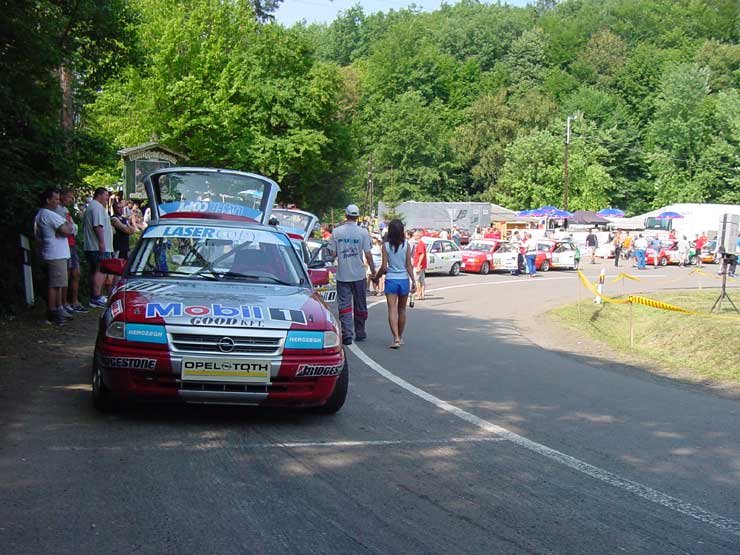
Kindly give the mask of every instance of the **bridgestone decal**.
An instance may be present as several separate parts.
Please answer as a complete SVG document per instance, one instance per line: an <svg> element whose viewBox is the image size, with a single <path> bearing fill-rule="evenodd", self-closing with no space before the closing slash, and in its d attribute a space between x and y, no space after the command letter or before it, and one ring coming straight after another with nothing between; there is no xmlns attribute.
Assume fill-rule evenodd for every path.
<svg viewBox="0 0 740 555"><path fill-rule="evenodd" d="M156 359L140 358L116 357L103 357L103 365L110 368L135 369L154 370L156 367Z"/></svg>
<svg viewBox="0 0 740 555"><path fill-rule="evenodd" d="M320 377L335 376L341 373L343 366L330 366L308 365L301 365L296 373L296 377Z"/></svg>

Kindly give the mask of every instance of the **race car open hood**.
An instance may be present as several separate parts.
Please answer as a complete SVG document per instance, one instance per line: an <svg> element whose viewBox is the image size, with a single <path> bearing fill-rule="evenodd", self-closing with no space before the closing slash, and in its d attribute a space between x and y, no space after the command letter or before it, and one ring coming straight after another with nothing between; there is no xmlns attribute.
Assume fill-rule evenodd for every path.
<svg viewBox="0 0 740 555"><path fill-rule="evenodd" d="M320 301L319 295L308 289L298 287L228 282L221 283L201 280L186 280L166 281L147 279L131 279L118 287L111 300L111 311L113 316L125 312L127 322L191 326L235 327L273 329L330 330L326 308Z"/></svg>

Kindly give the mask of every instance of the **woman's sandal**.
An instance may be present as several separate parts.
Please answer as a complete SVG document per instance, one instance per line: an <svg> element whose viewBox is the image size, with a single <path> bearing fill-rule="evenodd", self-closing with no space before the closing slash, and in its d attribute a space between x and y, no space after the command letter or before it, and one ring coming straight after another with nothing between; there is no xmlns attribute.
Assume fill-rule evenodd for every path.
<svg viewBox="0 0 740 555"><path fill-rule="evenodd" d="M398 341L394 341L390 346L389 344L389 348L394 349L399 349L401 345L402 344Z"/></svg>

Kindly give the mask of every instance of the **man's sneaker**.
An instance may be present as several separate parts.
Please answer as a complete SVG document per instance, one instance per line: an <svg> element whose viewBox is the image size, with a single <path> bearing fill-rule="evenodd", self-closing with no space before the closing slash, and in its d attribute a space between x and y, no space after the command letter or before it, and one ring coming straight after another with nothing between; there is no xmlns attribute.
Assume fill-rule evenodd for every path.
<svg viewBox="0 0 740 555"><path fill-rule="evenodd" d="M60 313L67 319L71 319L75 316L73 315L75 314L73 310L69 309L65 306L63 306L59 308Z"/></svg>
<svg viewBox="0 0 740 555"><path fill-rule="evenodd" d="M65 325L66 319L57 312L52 312L47 314L46 324L61 327Z"/></svg>
<svg viewBox="0 0 740 555"><path fill-rule="evenodd" d="M83 306L78 304L79 305L70 305L69 309L70 308L71 308L73 312L82 314L90 312L85 308Z"/></svg>
<svg viewBox="0 0 740 555"><path fill-rule="evenodd" d="M98 297L92 297L90 301L89 306L92 308L105 308L106 306L107 301L104 297L100 296Z"/></svg>
<svg viewBox="0 0 740 555"><path fill-rule="evenodd" d="M342 341L343 345L350 345L353 343L353 339L350 337L344 337Z"/></svg>
<svg viewBox="0 0 740 555"><path fill-rule="evenodd" d="M355 341L360 342L365 341L367 338L367 336L365 335L361 336L357 336L355 337Z"/></svg>

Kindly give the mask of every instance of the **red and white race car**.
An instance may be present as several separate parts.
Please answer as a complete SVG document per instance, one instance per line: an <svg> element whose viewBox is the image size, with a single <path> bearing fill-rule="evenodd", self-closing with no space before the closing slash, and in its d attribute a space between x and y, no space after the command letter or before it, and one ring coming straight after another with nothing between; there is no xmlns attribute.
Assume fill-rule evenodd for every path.
<svg viewBox="0 0 740 555"><path fill-rule="evenodd" d="M656 265L665 266L669 264L680 264L681 260L678 249L678 240L668 240L666 241L661 241L661 247L657 254L657 265L656 262L656 249L649 247L645 252L646 264L651 265ZM694 266L697 262L696 252L692 244L690 244L688 254L688 263Z"/></svg>
<svg viewBox="0 0 740 555"><path fill-rule="evenodd" d="M521 272L525 271L524 267L519 267L519 260L520 248L507 241L501 241L499 246L493 255L493 270L504 270L512 272ZM549 271L551 264L551 259L552 255L543 249L547 247L538 243L538 248L535 260L535 267L537 271Z"/></svg>
<svg viewBox="0 0 740 555"><path fill-rule="evenodd" d="M476 239L468 244L462 251L461 271L467 272L480 273L484 275L488 274L493 267L493 255L501 244L501 240L487 239Z"/></svg>
<svg viewBox="0 0 740 555"><path fill-rule="evenodd" d="M580 251L569 239L563 240L546 240L542 239L537 242L538 254L539 265L538 270L547 271L551 268L562 269L569 269L574 270L578 268L580 257ZM540 251L550 256L540 257Z"/></svg>
<svg viewBox="0 0 740 555"><path fill-rule="evenodd" d="M104 272L121 276L101 317L93 360L92 395L95 406L102 410L114 409L119 400L128 398L201 403L314 407L329 414L340 410L346 398L349 377L338 322L314 287L328 284L327 276L311 276L289 236L273 226L265 225L279 187L268 178L236 171L196 168L167 168L150 173L144 181L153 211L152 220L128 260L111 259L100 262ZM230 202L209 202L187 197L212 188Z"/></svg>

